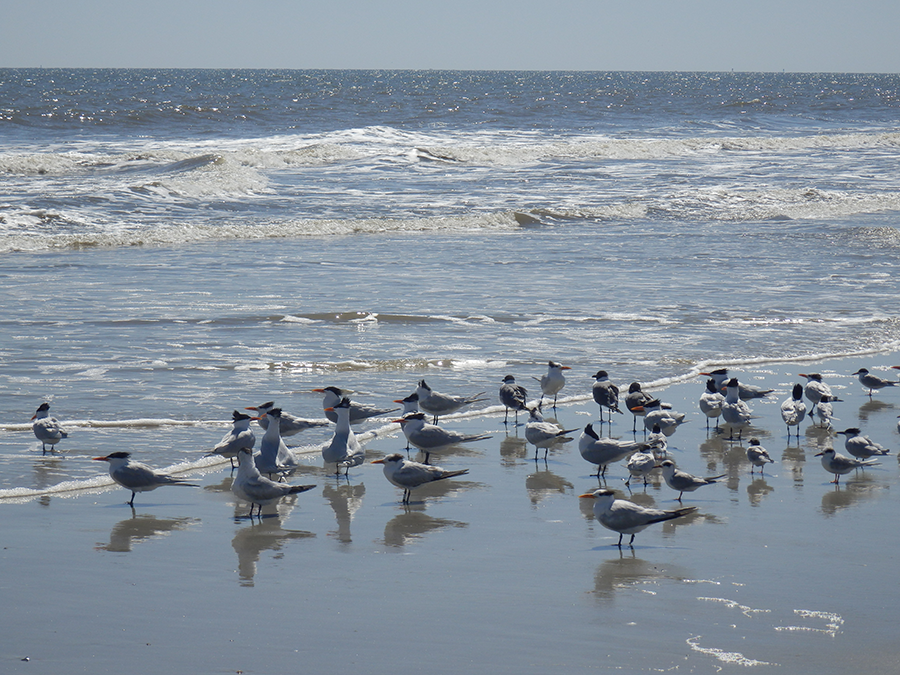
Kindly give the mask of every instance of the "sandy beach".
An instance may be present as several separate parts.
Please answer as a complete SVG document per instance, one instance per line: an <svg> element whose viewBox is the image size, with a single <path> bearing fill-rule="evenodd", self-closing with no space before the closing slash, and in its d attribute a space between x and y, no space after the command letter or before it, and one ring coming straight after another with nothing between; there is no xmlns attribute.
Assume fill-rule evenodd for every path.
<svg viewBox="0 0 900 675"><path fill-rule="evenodd" d="M489 414L473 412L445 420L450 429L493 433L493 438L431 458L448 469L469 468L469 475L417 490L409 507L370 461L405 447L395 424L366 434L367 462L343 480L327 475L317 454L289 482L317 482L316 489L265 508L261 520L247 520L248 505L234 500L228 463L212 465L190 473L201 488L164 488L137 496L133 510L125 503L131 494L118 486L3 501L3 669L9 673L109 672L326 673L353 671L376 673L718 672L743 666L762 671L843 673L850 668L887 673L900 663L895 631L897 539L893 520L898 508L897 416L900 411L900 386L867 396L851 373L861 366L890 377L893 355L862 358L733 366L733 373L749 383L776 389L774 395L750 403L756 418L741 444L707 431L696 404L704 385L699 377L656 391L691 420L671 436L669 450L681 469L700 475L727 473L726 479L682 498L697 513L638 533L633 547L616 548L617 534L598 525L581 494L599 484L573 440L536 461L521 427L505 429L496 403ZM803 422L799 440L789 440L778 410L800 372L821 372L843 402L836 404L837 430L855 426L892 451L877 466L843 477L837 487L814 455L827 446L843 451L843 438ZM128 430L83 432L64 455L33 458L36 473L128 445ZM571 376L555 418L568 429L599 419L586 373ZM650 486L625 489L623 464L609 469L605 484L638 503L674 509L677 495L654 474ZM173 429L163 440L202 448L217 441L224 429ZM757 437L776 461L752 477L745 450L750 437ZM33 445L29 433L6 431L3 446ZM615 417L613 436L631 437L631 415ZM610 373L624 391L629 384Z"/></svg>

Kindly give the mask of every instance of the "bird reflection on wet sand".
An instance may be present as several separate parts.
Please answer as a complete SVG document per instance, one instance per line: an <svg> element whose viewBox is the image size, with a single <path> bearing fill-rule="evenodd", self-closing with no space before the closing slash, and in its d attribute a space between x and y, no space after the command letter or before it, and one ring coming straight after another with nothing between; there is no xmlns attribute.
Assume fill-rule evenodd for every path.
<svg viewBox="0 0 900 675"><path fill-rule="evenodd" d="M109 544L97 544L94 550L101 550L119 552L128 552L132 550L132 546L148 539L163 536L175 531L186 530L189 526L200 523L199 519L186 517L167 519L161 519L149 514L136 515L135 508L131 508L132 516L119 522L111 529Z"/></svg>

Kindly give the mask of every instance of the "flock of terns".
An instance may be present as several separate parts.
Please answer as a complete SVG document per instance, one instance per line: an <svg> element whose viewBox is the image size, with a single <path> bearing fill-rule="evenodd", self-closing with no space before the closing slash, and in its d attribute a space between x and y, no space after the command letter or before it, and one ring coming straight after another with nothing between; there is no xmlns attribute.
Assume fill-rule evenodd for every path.
<svg viewBox="0 0 900 675"><path fill-rule="evenodd" d="M311 428L334 425L333 436L320 450L326 465L334 464L337 476L364 462L365 452L351 426L374 417L400 412L392 421L399 424L408 443L424 454L424 462L413 461L396 452L370 463L382 465L386 480L403 490L402 503L407 504L415 487L467 474L469 469L447 470L429 463L430 455L453 445L487 440L491 435L461 433L439 426L439 419L474 403L488 400L484 395L458 396L436 392L421 379L413 393L397 401L403 408L381 408L350 400L347 391L333 386L312 390L323 394L323 419L304 419L287 414L271 402L247 408L254 416L234 410L232 428L209 453L237 461L237 472L232 484L233 494L251 505L248 517L261 516L262 507L288 495L308 491L316 486L284 483L284 477L302 464L283 439ZM648 474L659 468L667 485L679 493L677 499L726 476L697 477L679 469L667 454L667 440L687 418L644 391L635 381L621 401L633 416L636 435L638 418L643 418L644 442L601 437L589 422L582 431L577 445L583 458L598 467L596 475L602 481L608 465L627 460L628 480L639 479L647 486ZM578 429L564 429L542 417L541 404L552 397L554 407L566 381L563 371L571 369L551 360L546 374L540 378L541 398L529 406L527 390L510 375L505 376L498 395L505 409L504 425L512 412L517 426L519 412L528 413L524 439L535 447L535 461L542 447L545 460L550 447L573 439L567 435ZM729 429L729 440L741 440L741 434L754 417L747 401L767 396L774 391L741 383L724 369L700 373L709 379L698 403L709 424L712 420L718 432L720 419ZM619 547L623 536L630 533L632 545L635 534L653 524L691 514L697 508L653 509L617 498L611 489L600 487L579 497L594 500L593 513L602 526L619 533ZM789 436L807 416L818 426L831 428L834 402L840 401L818 373L800 374L807 379L806 387L798 383L779 408ZM132 492L130 506L138 492L152 491L164 485L194 486L188 480L168 475L132 459L129 452L119 451L93 459L107 462L111 479ZM841 476L874 463L889 451L865 436L856 427L841 431L849 457L828 448L817 454L825 470L834 475L836 485ZM34 415L32 429L44 452L69 436L61 423L49 414L49 403L42 403ZM600 407L600 428L606 409L609 424L613 413L621 414L619 389L602 369L593 376L592 398ZM855 374L871 396L875 390L899 385L860 368ZM752 471L774 461L754 437L746 450ZM250 426L255 420L264 431L255 455L256 436Z"/></svg>

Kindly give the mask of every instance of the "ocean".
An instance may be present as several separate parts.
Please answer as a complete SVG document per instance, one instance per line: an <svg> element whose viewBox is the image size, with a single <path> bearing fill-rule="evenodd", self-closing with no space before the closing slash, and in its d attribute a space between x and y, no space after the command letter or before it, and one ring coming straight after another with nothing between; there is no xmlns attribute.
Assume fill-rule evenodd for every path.
<svg viewBox="0 0 900 675"><path fill-rule="evenodd" d="M900 75L734 73L146 70L0 70L0 464L0 509L67 508L75 501L123 497L91 457L125 449L149 464L212 475L226 469L202 456L228 429L232 411L271 400L300 417L322 418L320 387L336 385L353 391L354 399L385 406L411 392L420 378L448 394L487 392L490 410L460 418L475 430L497 431L499 383L511 372L533 392L550 359L572 367L562 401L587 413L593 373L604 368L625 391L632 380L664 392L670 387L703 387L699 372L724 366L784 394L808 364L842 363L848 372L820 365L861 397L850 372L865 364L887 378L900 341L900 171ZM43 456L29 419L44 400L71 431L55 454ZM387 420L362 427L366 439L396 444L396 428ZM585 469L576 462L559 489L576 503ZM315 471L317 448L331 433L328 428L301 437ZM879 424L896 435L893 403ZM176 495L186 512L199 497ZM672 665L648 656L646 670ZM567 662L535 660L537 671ZM769 434L781 434L776 409ZM455 546L466 546L462 525ZM166 503L162 489L150 501Z"/></svg>

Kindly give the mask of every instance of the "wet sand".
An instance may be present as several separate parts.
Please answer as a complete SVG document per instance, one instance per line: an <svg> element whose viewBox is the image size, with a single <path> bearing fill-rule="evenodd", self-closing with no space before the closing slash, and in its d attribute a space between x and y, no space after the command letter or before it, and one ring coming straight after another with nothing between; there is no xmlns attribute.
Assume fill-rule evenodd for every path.
<svg viewBox="0 0 900 675"><path fill-rule="evenodd" d="M758 418L739 444L707 431L696 403L704 388L702 377L658 390L659 396L691 419L670 438L670 452L685 471L703 475L727 473L726 480L683 497L698 513L639 532L633 548L614 546L619 536L601 527L579 495L599 484L573 441L536 460L521 427L504 429L502 413L469 415L442 422L455 430L493 433L493 438L431 458L448 469L470 468L470 475L415 491L410 506L400 505L401 491L386 482L379 465L353 468L348 480L326 475L317 455L290 482L317 482L318 488L264 509L261 521L244 518L249 506L234 500L227 462L192 473L201 488L164 488L137 496L134 509L125 504L131 493L117 487L0 503L3 516L3 672L10 673L110 672L381 673L716 672L748 667L760 672L893 672L900 662L896 631L898 539L896 532L900 387L886 389L869 398L851 373L862 366L896 379L894 355L732 367L744 381L777 389L768 399L749 403ZM778 410L800 372L819 371L844 401L836 405L836 430L856 426L892 451L878 466L845 476L836 487L814 454L831 445L843 452L843 439L802 422L799 441L789 440ZM583 396L558 406L555 418L568 429L599 419L587 376L572 376L563 394ZM673 509L677 495L657 477L628 494L623 464L609 469L605 483L638 503ZM368 461L405 447L395 426L367 442ZM745 452L750 436L758 437L776 461L752 477ZM185 430L201 449L217 441L222 430ZM630 437L633 419L627 414L614 419L613 436ZM611 377L625 392L628 384L610 367ZM82 462L87 456L69 456L51 461ZM530 374L514 373L527 386Z"/></svg>

